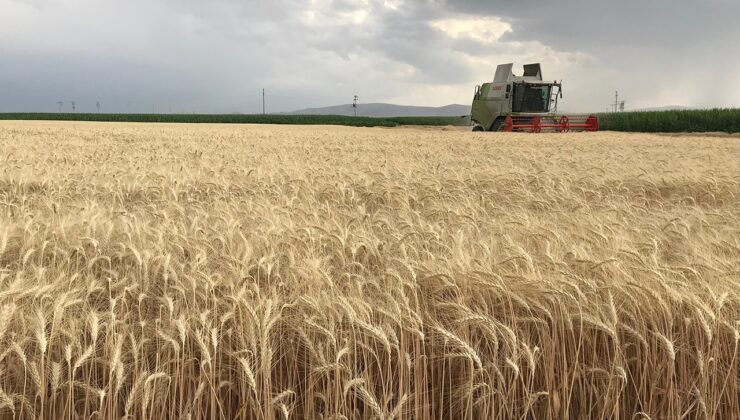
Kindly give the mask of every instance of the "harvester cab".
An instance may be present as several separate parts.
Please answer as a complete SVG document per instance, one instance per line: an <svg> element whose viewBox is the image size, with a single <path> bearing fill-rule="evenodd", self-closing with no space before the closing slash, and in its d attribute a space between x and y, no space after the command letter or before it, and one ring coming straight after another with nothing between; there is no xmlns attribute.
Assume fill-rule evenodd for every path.
<svg viewBox="0 0 740 420"><path fill-rule="evenodd" d="M599 131L598 120L595 115L557 115L558 98L562 98L562 85L559 81L543 81L540 63L524 65L523 76L516 76L513 72L513 64L503 64L498 66L492 82L482 84L476 87L471 109L471 122L474 131L513 131L536 132Z"/></svg>

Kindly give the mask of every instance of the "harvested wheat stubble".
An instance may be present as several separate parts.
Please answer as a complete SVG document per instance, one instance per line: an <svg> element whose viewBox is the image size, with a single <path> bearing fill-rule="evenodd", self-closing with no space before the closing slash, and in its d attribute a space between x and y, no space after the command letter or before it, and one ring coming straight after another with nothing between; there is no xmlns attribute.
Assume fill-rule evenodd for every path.
<svg viewBox="0 0 740 420"><path fill-rule="evenodd" d="M740 142L735 138L690 138L608 133L541 135L331 127L106 124L102 123L1 122L0 127L0 418L130 418L383 419L740 418L738 343L740 339Z"/></svg>

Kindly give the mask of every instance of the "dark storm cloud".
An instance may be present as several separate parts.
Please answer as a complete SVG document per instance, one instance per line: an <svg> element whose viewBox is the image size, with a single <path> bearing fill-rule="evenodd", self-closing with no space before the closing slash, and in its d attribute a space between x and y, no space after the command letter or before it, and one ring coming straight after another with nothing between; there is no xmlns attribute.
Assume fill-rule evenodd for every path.
<svg viewBox="0 0 740 420"><path fill-rule="evenodd" d="M643 46L666 47L680 50L682 46L698 44L714 48L718 40L731 34L738 35L737 22L740 11L740 2L733 0L684 1L678 0L631 0L609 1L565 0L558 1L540 0L516 1L462 0L446 0L444 9L461 13L497 15L512 19L517 29L509 35L509 39L532 40L547 40L548 44L557 48L602 50L614 46Z"/></svg>
<svg viewBox="0 0 740 420"><path fill-rule="evenodd" d="M468 102L471 87L489 78L498 62L543 61L546 76L566 79L567 104L570 109L601 109L614 89L623 90L633 106L680 104L705 106L737 104L740 86L730 69L738 67L740 54L732 39L740 37L735 21L740 14L739 2L638 1L606 2L566 1L347 0L203 1L187 0L131 0L124 2L85 0L0 0L0 110L55 110L57 101L77 100L79 110L92 111L97 100L106 111L131 111L240 112L261 112L261 88L268 90L268 110L277 111L347 102L356 93L364 100L439 105L452 102ZM706 89L701 78L723 86L719 89Z"/></svg>

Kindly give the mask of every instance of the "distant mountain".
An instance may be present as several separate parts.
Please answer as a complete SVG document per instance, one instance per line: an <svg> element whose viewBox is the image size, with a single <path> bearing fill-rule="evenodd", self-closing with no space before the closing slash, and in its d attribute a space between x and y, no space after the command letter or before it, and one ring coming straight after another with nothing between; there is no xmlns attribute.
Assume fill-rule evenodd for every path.
<svg viewBox="0 0 740 420"><path fill-rule="evenodd" d="M677 105L668 105L670 106L656 107L644 108L640 109L630 110L631 111L669 111L682 110L686 110L695 109L690 107Z"/></svg>
<svg viewBox="0 0 740 420"><path fill-rule="evenodd" d="M470 114L470 105L453 104L440 107L409 106L381 103L368 103L366 104L358 104L357 110L357 116L380 117L421 116L461 116ZM318 108L310 108L284 113L290 115L337 115L350 116L354 115L354 110L351 104L340 105Z"/></svg>

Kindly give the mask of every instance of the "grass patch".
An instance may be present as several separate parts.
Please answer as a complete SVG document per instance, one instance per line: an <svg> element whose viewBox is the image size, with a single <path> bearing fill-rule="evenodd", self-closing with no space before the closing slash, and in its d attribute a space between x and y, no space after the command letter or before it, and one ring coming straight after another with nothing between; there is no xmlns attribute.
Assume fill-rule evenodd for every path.
<svg viewBox="0 0 740 420"><path fill-rule="evenodd" d="M468 125L468 117L360 117L333 115L290 115L270 114L266 115L258 114L109 114L87 113L0 113L0 120L39 120L72 121L125 122L170 123L214 123L237 124L290 124L313 125L341 125L363 127L393 127L401 125L431 125L435 126L454 125Z"/></svg>

